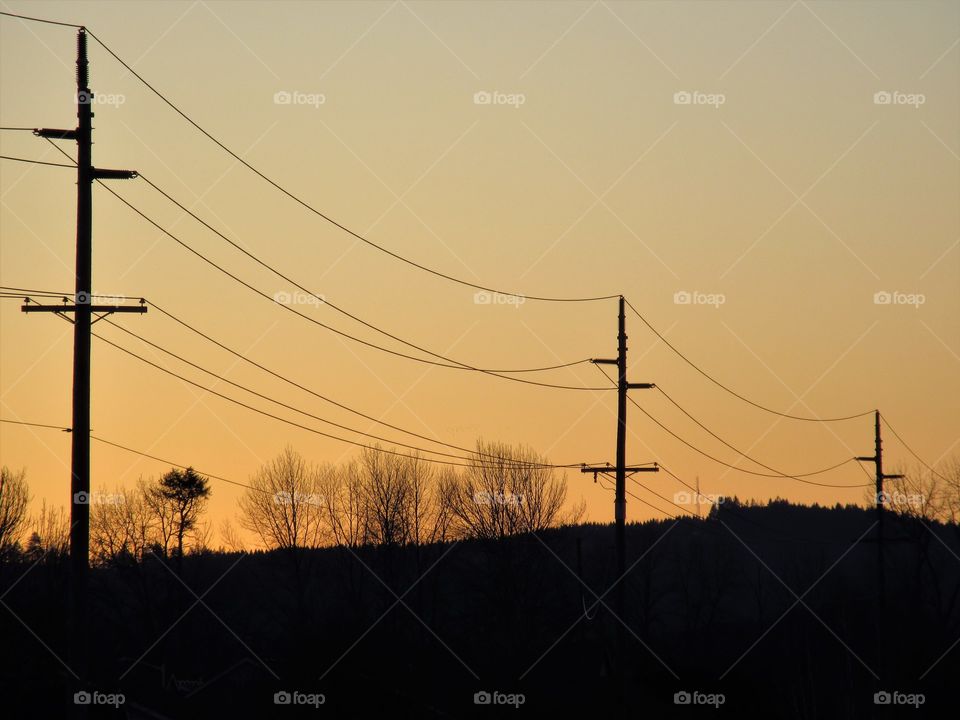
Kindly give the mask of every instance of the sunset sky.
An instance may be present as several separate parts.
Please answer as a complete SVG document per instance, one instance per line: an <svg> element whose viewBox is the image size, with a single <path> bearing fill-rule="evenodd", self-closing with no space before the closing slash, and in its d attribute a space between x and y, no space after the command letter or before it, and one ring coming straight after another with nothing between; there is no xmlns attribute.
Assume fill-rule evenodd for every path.
<svg viewBox="0 0 960 720"><path fill-rule="evenodd" d="M758 403L796 415L828 417L879 409L918 454L932 464L960 453L960 5L949 2L720 2L4 3L1 10L85 25L159 91L248 162L334 219L393 252L452 276L519 294L573 297L623 294L669 341L706 372ZM90 85L103 101L95 106L94 165L137 170L251 253L360 318L430 350L480 368L534 368L616 354L616 299L585 303L476 303L474 290L422 272L359 242L275 190L207 139L91 40ZM354 343L296 317L216 271L95 185L94 190L94 292L147 298L228 346L323 395L416 433L471 447L477 438L527 444L556 463L615 462L616 393L549 389L409 361ZM149 454L242 482L289 443L315 463L347 461L358 449L262 417L183 383L93 339L92 434ZM873 451L873 417L826 424L778 418L741 402L706 380L628 313L630 381L656 383L698 420L730 443L784 473L807 473ZM0 285L73 291L76 193L72 170L0 161ZM0 302L0 418L70 425L72 327L53 315L25 315L14 298ZM74 128L75 29L0 19L0 126ZM823 503L866 503L865 489L824 488L730 471L686 446L629 406L628 461L658 461L705 493ZM147 315L114 315L114 322L202 366L279 400L364 431L425 445L351 415L248 366L152 309ZM209 232L141 180L112 182L111 188L202 253L270 296L295 290ZM26 469L35 502L68 505L70 435L3 423L0 427L0 464ZM102 322L96 332L205 386L303 424L342 434L212 379ZM92 487L105 490L165 471L168 465L93 443ZM652 390L634 390L632 398L689 443L731 464L738 457ZM575 470L567 473L570 500L586 499L591 521L613 521L612 493ZM403 352L403 346L321 305L299 304L297 310L359 338ZM29 132L0 132L1 154L63 163L63 156ZM607 383L593 365L522 376L559 384L598 387ZM210 519L235 518L240 488L214 481ZM850 463L815 479L842 485L868 481L865 471ZM685 488L662 472L638 479L669 499ZM902 444L885 434L886 467L913 467ZM663 516L628 497L629 520ZM627 489L674 514L679 511L630 483Z"/></svg>

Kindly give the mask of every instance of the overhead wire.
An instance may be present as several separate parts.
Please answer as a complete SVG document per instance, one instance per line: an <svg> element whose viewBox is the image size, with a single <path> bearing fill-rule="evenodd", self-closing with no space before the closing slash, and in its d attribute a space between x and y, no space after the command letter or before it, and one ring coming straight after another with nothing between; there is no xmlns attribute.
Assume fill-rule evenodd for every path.
<svg viewBox="0 0 960 720"><path fill-rule="evenodd" d="M221 232L154 183L143 174L137 175L153 189L195 220L237 250L276 276L335 311L395 341L426 354L452 364L458 365L471 370L479 370L471 365L430 350L387 331L342 308L328 299L325 295L319 294L309 289L302 284L288 276ZM515 369L490 369L490 371L508 374L538 372L566 368L589 362L588 357L579 360L542 367Z"/></svg>
<svg viewBox="0 0 960 720"><path fill-rule="evenodd" d="M762 473L749 469L730 464L702 450L669 428L635 401L629 394L627 399L648 418L673 437L691 449L709 459L728 468L755 476L773 478L788 478L803 483L822 487L843 488L849 488L866 487L866 484L858 485L847 485L827 483L823 483L806 479L806 476L818 474L834 469L848 462L853 462L853 457L833 467L797 475ZM615 387L616 383L601 366L594 365Z"/></svg>
<svg viewBox="0 0 960 720"><path fill-rule="evenodd" d="M871 414L876 411L870 410L845 416L831 417L809 417L795 415L778 411L756 402L725 385L697 365L671 343L625 298L625 303L656 337L686 363L704 377L728 393L744 402L757 408L778 416L795 420L813 422L837 422L855 419Z"/></svg>
<svg viewBox="0 0 960 720"><path fill-rule="evenodd" d="M506 291L459 278L432 268L412 260L373 241L323 212L268 176L209 132L135 70L94 33L87 27L86 32L111 56L169 107L207 138L242 165L286 196L317 216L367 245L395 259L420 270L457 284L486 292L544 302L588 302L611 299L616 299L619 295L611 295L576 297L562 297L542 296Z"/></svg>

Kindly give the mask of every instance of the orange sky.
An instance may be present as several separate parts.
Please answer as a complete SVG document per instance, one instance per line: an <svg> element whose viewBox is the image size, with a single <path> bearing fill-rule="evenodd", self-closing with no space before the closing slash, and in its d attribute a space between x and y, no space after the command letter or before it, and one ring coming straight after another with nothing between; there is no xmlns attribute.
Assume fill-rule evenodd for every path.
<svg viewBox="0 0 960 720"><path fill-rule="evenodd" d="M667 338L708 372L758 402L799 415L843 415L878 407L928 462L960 452L960 94L960 8L954 3L111 3L2 3L3 10L85 24L156 87L248 161L326 213L396 253L469 281L529 294L574 296L624 293ZM191 127L92 42L90 86L107 100L95 107L94 164L138 170L249 251L358 316L411 341L478 367L530 367L615 354L616 302L476 304L471 290L418 271L357 242L266 185ZM299 383L393 424L464 446L479 437L529 444L558 463L614 460L615 394L546 389L415 363L351 343L283 311L202 263L98 187L94 190L94 291L142 296ZM92 425L95 435L241 482L289 442L314 461L341 462L356 450L259 416L182 384L94 340ZM797 474L872 452L872 418L828 425L778 419L724 394L674 355L629 315L631 380L655 382L714 432L776 469ZM75 177L67 170L0 161L0 285L71 290L75 235ZM0 302L0 417L69 425L71 327L51 315L23 315L14 299ZM0 126L73 127L74 30L0 19ZM631 407L628 460L658 460L708 493L811 502L864 502L863 490L825 489L728 471L675 440ZM377 428L262 374L154 312L115 321L239 383L333 420L377 433ZM245 258L137 180L111 186L164 226L268 295L294 290ZM0 463L26 468L35 499L67 504L69 435L0 425ZM164 471L165 465L93 444L93 487L110 487ZM692 444L730 463L737 457L652 391L633 391L634 399ZM577 472L567 474L572 499L586 498L592 520L612 519L610 494ZM1 132L2 154L60 161L47 143L26 133ZM102 323L103 335L205 385L213 381ZM403 348L322 306L300 305L296 309L357 337ZM235 514L239 488L215 483L210 516L217 521ZM585 365L543 375L550 382L593 386L605 380ZM662 473L640 479L671 499L682 487ZM867 479L850 463L820 479L839 484ZM922 295L922 304L874 303L883 292ZM888 466L909 460L892 435L886 442ZM631 500L629 518L657 517L657 513ZM723 304L675 303L683 291ZM220 384L218 391L246 400L242 392Z"/></svg>

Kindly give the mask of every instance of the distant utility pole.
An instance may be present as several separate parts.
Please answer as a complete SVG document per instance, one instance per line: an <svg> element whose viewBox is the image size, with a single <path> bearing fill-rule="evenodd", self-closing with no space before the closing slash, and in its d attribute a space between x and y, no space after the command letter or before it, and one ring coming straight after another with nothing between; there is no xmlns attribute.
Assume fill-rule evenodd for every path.
<svg viewBox="0 0 960 720"><path fill-rule="evenodd" d="M592 359L591 362L600 365L616 365L618 370L618 411L615 479L615 531L617 570L616 612L619 619L617 636L618 674L623 682L625 635L625 581L626 563L625 540L626 498L626 475L638 472L656 472L660 469L656 466L626 466L627 393L629 389L650 389L656 386L652 383L630 383L627 379L627 337L625 329L625 301L622 295L619 299L618 334L618 355L616 359ZM610 472L610 466L584 466L580 472L594 474Z"/></svg>
<svg viewBox="0 0 960 720"><path fill-rule="evenodd" d="M883 483L885 479L899 479L905 477L900 474L884 474L883 469L881 430L881 418L879 410L875 410L875 455L868 457L856 457L858 461L875 463L875 488L876 496L875 501L877 533L877 584L879 596L879 607L881 618L885 610L885 580L884 557L884 503L885 499Z"/></svg>
<svg viewBox="0 0 960 720"><path fill-rule="evenodd" d="M89 562L90 436L90 352L92 316L97 313L97 320L113 312L144 313L147 309L142 302L140 306L94 305L92 300L92 182L101 179L131 179L137 176L135 171L98 169L92 165L92 108L93 94L88 85L87 35L85 29L80 28L77 40L77 89L78 127L73 130L37 129L33 133L41 138L75 140L77 144L77 233L75 298L73 304L47 305L26 303L21 309L25 312L51 312L70 320L65 313L73 313L74 341L72 439L70 499L71 515L70 544L71 589L70 646L71 669L79 676L79 690L84 690L88 681L88 647L86 605L86 590ZM73 705L75 715L83 717L86 705Z"/></svg>

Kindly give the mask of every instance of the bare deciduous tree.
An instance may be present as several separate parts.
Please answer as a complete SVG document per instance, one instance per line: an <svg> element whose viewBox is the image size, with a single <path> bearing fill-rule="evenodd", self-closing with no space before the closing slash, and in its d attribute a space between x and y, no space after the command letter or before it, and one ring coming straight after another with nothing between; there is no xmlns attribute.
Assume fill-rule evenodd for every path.
<svg viewBox="0 0 960 720"><path fill-rule="evenodd" d="M256 534L267 548L295 549L321 546L326 535L324 520L324 500L321 478L325 472L307 464L300 454L288 446L272 461L259 469L251 480L251 486L240 499L241 526Z"/></svg>
<svg viewBox="0 0 960 720"><path fill-rule="evenodd" d="M29 500L29 495L25 469L15 473L5 466L0 471L0 558L12 548L18 544L23 529L27 520L27 508Z"/></svg>
<svg viewBox="0 0 960 720"><path fill-rule="evenodd" d="M367 514L364 507L363 476L360 464L355 460L325 475L321 482L324 513L333 541L336 545L354 548L363 545L367 540Z"/></svg>
<svg viewBox="0 0 960 720"><path fill-rule="evenodd" d="M42 558L54 559L68 555L70 544L70 525L69 518L62 506L55 509L48 508L44 499L39 513L30 520L32 529L26 550L28 557L36 561Z"/></svg>
<svg viewBox="0 0 960 720"><path fill-rule="evenodd" d="M239 532L233 525L229 519L225 519L222 523L220 529L220 535L223 548L228 552L236 553L241 552L245 552L246 548L245 544Z"/></svg>
<svg viewBox="0 0 960 720"><path fill-rule="evenodd" d="M106 564L114 563L124 559L141 560L151 544L158 540L156 519L144 496L143 486L139 485L135 488L118 488L111 494L96 493L91 498L90 518L91 526L90 544L93 560Z"/></svg>
<svg viewBox="0 0 960 720"><path fill-rule="evenodd" d="M546 461L529 448L514 447L501 443L485 443L479 440L474 458L458 478L451 491L449 499L459 533L467 537L498 538L512 534L534 532L556 524L560 519L566 495L566 486L562 478L558 478L554 469L542 466Z"/></svg>

